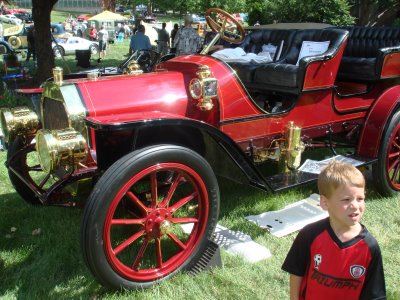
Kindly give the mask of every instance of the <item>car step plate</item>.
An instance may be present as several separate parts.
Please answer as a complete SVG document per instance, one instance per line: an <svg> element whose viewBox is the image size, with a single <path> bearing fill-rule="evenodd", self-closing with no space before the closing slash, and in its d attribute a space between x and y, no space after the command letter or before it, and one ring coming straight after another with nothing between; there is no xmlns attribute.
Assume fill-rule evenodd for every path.
<svg viewBox="0 0 400 300"><path fill-rule="evenodd" d="M360 167L371 164L377 160L375 159L362 158L360 157L338 155L334 157L319 161L307 159L299 169L290 172L278 174L266 177L266 181L268 184L272 191L276 192L299 186L313 182L317 180L320 172L330 161L335 160L351 164L355 166Z"/></svg>

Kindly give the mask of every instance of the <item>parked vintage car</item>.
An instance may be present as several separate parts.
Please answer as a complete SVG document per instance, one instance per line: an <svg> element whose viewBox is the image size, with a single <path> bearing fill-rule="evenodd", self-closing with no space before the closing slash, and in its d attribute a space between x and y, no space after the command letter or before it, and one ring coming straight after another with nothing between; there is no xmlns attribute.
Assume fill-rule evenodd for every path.
<svg viewBox="0 0 400 300"><path fill-rule="evenodd" d="M384 195L398 195L400 190L400 28L336 28L295 30L265 29L254 31L246 37L241 25L232 15L214 7L206 12L207 24L224 39L239 44L247 52L259 53L265 44L272 50L269 62L226 62L208 55L209 46L199 54L178 56L156 65L154 72L143 74L133 60L129 66L129 74L103 77L91 76L83 79L65 80L56 68L54 80L44 83L39 116L26 107L1 110L1 121L8 149L6 164L12 184L25 201L37 205L82 206L83 187L93 187L85 204L81 233L81 241L84 260L95 277L104 285L115 288L144 288L169 278L180 271L200 270L209 257L208 246L218 219L220 196L217 175L270 192L276 192L315 181L318 175L297 169L304 159L303 152L311 159L316 149L324 149L334 157L341 148L347 149L342 153L358 160L364 165L371 165L377 191Z"/></svg>
<svg viewBox="0 0 400 300"><path fill-rule="evenodd" d="M89 50L91 54L97 54L99 47L98 42L92 41L78 37L71 36L73 37L60 38L56 38L52 43L52 47L53 51L55 57L61 57L65 55L69 55L74 54L76 50Z"/></svg>
<svg viewBox="0 0 400 300"><path fill-rule="evenodd" d="M21 25L17 25L9 27L4 29L4 37L5 39L10 45L14 50L20 49L27 48L28 45L27 40L27 35L28 29L29 27L23 24Z"/></svg>
<svg viewBox="0 0 400 300"><path fill-rule="evenodd" d="M22 20L16 17L15 15L9 14L1 15L0 13L0 21L4 23L19 25L22 24Z"/></svg>
<svg viewBox="0 0 400 300"><path fill-rule="evenodd" d="M15 16L20 19L26 24L30 24L34 22L33 21L32 14L29 12L18 12L13 14L15 15Z"/></svg>

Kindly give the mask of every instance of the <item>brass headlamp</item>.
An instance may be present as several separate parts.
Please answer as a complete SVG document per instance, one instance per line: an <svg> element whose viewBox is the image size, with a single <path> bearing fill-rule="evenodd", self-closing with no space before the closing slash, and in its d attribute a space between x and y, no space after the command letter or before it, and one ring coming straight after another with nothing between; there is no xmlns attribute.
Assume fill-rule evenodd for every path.
<svg viewBox="0 0 400 300"><path fill-rule="evenodd" d="M199 69L196 73L198 76L198 78L195 78L190 81L189 88L192 98L198 100L197 106L200 110L205 111L210 111L213 107L213 103L212 98L217 96L218 89L217 79L211 76L211 72L208 66L204 65L199 67Z"/></svg>
<svg viewBox="0 0 400 300"><path fill-rule="evenodd" d="M25 135L34 134L39 127L39 119L36 113L24 106L25 107L19 107L8 109L2 109L0 119L1 117L1 125L4 135L5 141L10 142L12 138L18 135Z"/></svg>
<svg viewBox="0 0 400 300"><path fill-rule="evenodd" d="M60 130L52 130L52 131L43 129L39 130L36 136L36 149L41 167L46 172L51 172L57 169L61 166L64 167L65 171L72 171L75 166L87 156L87 143L83 136L72 128L68 128Z"/></svg>

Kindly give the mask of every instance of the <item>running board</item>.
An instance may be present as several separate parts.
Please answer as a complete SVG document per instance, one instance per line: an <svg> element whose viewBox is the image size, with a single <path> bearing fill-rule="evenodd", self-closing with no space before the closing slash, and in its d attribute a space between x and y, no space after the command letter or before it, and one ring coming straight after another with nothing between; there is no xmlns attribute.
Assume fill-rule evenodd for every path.
<svg viewBox="0 0 400 300"><path fill-rule="evenodd" d="M268 185L273 192L278 192L286 190L292 188L308 184L317 181L318 177L318 173L312 173L299 170L295 170L289 172L277 174L272 176L269 176L265 178ZM364 166L369 165L377 161L377 159L364 158L355 156L348 157L344 157L343 161L346 161L346 159L359 161L357 165L358 168Z"/></svg>

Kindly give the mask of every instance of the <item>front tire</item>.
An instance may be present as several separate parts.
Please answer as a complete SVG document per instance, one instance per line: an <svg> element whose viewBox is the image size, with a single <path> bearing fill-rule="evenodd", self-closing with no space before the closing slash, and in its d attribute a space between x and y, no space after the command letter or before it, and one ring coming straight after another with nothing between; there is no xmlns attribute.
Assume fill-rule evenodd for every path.
<svg viewBox="0 0 400 300"><path fill-rule="evenodd" d="M36 160L35 149L35 144L32 144L21 137L16 137L10 144L7 154L7 159L9 166L15 170L25 178L30 184L38 189L43 191L37 183L37 180L34 179L32 173L38 173L42 171ZM15 189L20 196L27 202L34 205L38 205L42 203L40 201L28 186L13 172L10 169L8 172L10 180ZM26 150L17 155L17 152L24 148Z"/></svg>
<svg viewBox="0 0 400 300"><path fill-rule="evenodd" d="M85 261L92 273L103 285L114 288L124 288L128 289L149 287L158 282L169 278L181 270L190 270L202 255L208 241L212 237L217 221L219 206L219 190L217 181L212 169L206 160L192 150L177 146L166 145L149 147L126 155L111 166L99 180L90 196L85 208L81 233L82 249ZM163 179L172 172L174 174L167 184ZM186 231L182 228L185 223Z"/></svg>
<svg viewBox="0 0 400 300"><path fill-rule="evenodd" d="M377 163L373 165L373 176L377 190L384 196L392 197L398 194L400 190L400 111L397 111L391 118L385 131L382 140Z"/></svg>

